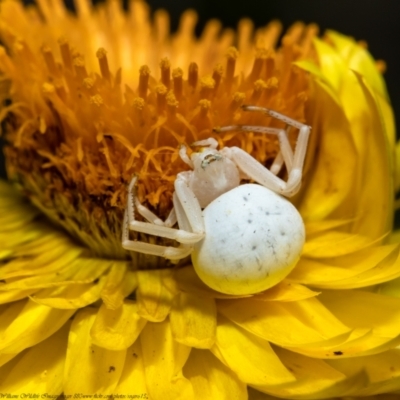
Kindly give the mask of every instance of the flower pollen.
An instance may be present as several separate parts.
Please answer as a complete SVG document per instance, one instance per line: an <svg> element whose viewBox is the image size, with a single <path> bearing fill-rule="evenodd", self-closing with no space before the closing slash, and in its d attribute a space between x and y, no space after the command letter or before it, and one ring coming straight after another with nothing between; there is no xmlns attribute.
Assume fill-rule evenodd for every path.
<svg viewBox="0 0 400 400"><path fill-rule="evenodd" d="M56 32L46 23L48 10L42 10L45 19L35 21L33 28L37 35L26 35L25 25L13 26L13 14L26 16L17 3L4 2L5 16L0 32L5 44L0 53L0 68L13 87L7 94L12 104L4 114L8 146L5 150L9 177L19 181L30 198L45 214L91 248L96 254L116 257L126 257L119 244L122 217L126 202L127 184L134 174L138 175L137 197L163 220L172 208L173 184L177 173L188 168L178 156L178 146L214 136L222 146L240 146L264 164L270 163L279 151L277 139L268 135L247 133L212 133L213 127L235 123L271 126L280 124L265 115L248 115L239 108L244 104L258 105L275 109L300 121L305 121L304 109L309 89L308 74L292 63L311 53L310 42L317 29L298 24L283 37L281 47L276 47L281 28L277 21L254 32L251 24L243 22L237 40L238 48L232 46L233 38L229 30L222 31L219 23L210 21L199 40L193 34L197 15L192 11L184 13L177 34L169 36L167 14L157 12L153 24L148 17L148 8L143 2L135 2L128 13L102 4L96 7L121 21L120 27L103 26L99 16L90 12L89 3L79 2L77 16L61 13L52 15ZM69 35L72 25L75 32L84 32L89 25L94 30L92 35ZM114 37L113 29L118 29L118 41Z"/></svg>

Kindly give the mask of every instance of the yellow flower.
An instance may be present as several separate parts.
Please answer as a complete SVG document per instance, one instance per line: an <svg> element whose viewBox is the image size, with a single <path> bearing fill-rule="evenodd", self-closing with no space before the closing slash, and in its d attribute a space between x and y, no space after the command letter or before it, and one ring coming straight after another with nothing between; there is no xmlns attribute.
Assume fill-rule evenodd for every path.
<svg viewBox="0 0 400 400"><path fill-rule="evenodd" d="M116 398L183 399L319 399L374 395L373 399L391 399L400 388L400 277L398 236L392 230L394 191L400 180L392 112L379 67L363 46L333 31L320 40L315 25L294 24L278 45L281 27L276 21L254 32L250 20L241 21L237 35L212 20L198 40L192 32L197 17L191 10L183 14L178 32L170 37L166 12L158 11L150 23L147 5L139 1L130 3L130 12L123 12L119 2L110 0L94 9L84 0L77 0L77 17L65 10L60 1L39 1L39 7L24 8L18 1L2 1L0 12L0 95L4 105L0 113L6 145L4 149L10 183L0 182L0 393L18 394L39 393L42 397L112 395ZM213 136L212 127L236 124L282 126L267 116L242 112L242 103L270 107L312 127L301 192L292 200L304 219L307 236L301 259L288 277L274 287L255 296L228 296L212 290L202 283L188 263L175 267L164 259L125 252L121 246L121 224L126 201L127 184L135 173L139 177L137 196L162 219L169 213L175 175L186 167L178 157L178 145ZM268 167L280 149L275 138L244 132L214 135L222 146L239 146ZM155 241L142 235L139 240Z"/></svg>

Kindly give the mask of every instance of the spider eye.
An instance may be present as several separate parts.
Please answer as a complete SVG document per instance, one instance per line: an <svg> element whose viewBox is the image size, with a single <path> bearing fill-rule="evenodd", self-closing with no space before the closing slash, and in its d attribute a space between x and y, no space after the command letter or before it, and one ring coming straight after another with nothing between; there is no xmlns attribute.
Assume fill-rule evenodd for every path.
<svg viewBox="0 0 400 400"><path fill-rule="evenodd" d="M219 161L223 158L222 157L220 154L216 153L217 154L208 154L204 157L202 161L201 166L203 169L207 166L211 164L211 163L215 161Z"/></svg>

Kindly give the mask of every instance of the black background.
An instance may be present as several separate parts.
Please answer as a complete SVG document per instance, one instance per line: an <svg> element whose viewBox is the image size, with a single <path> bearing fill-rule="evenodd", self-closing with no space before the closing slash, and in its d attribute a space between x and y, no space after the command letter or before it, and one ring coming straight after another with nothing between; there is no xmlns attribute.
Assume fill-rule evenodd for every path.
<svg viewBox="0 0 400 400"><path fill-rule="evenodd" d="M241 18L248 17L254 21L256 27L263 26L272 19L280 19L286 29L296 21L300 20L307 23L314 22L318 24L322 32L326 29L333 29L359 40L365 40L368 44L370 51L375 58L385 60L387 64L387 70L385 77L397 121L400 119L400 82L399 78L400 66L400 48L398 40L399 34L400 1L396 0L266 0L249 0L232 2L227 0L191 0L187 1L161 0L150 0L149 3L153 11L159 8L165 8L171 14L171 26L173 30L177 27L180 14L187 8L195 8L200 16L197 31L199 33L207 20L211 18L219 18L225 27L235 27ZM0 161L0 174L4 177L4 166ZM66 1L67 5L72 8L72 1Z"/></svg>

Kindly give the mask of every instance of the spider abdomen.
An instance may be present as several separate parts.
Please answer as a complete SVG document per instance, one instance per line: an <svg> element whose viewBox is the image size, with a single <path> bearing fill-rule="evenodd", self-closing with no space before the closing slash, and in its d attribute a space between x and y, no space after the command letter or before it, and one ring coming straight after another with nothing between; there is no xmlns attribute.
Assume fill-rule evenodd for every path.
<svg viewBox="0 0 400 400"><path fill-rule="evenodd" d="M268 289L282 280L292 269L299 259L305 240L305 231L302 219L296 208L287 200L263 186L256 184L245 184L237 187L222 195L209 204L203 211L206 235L204 239L196 245L192 257L195 270L201 279L209 286L218 291L229 294L252 294Z"/></svg>

